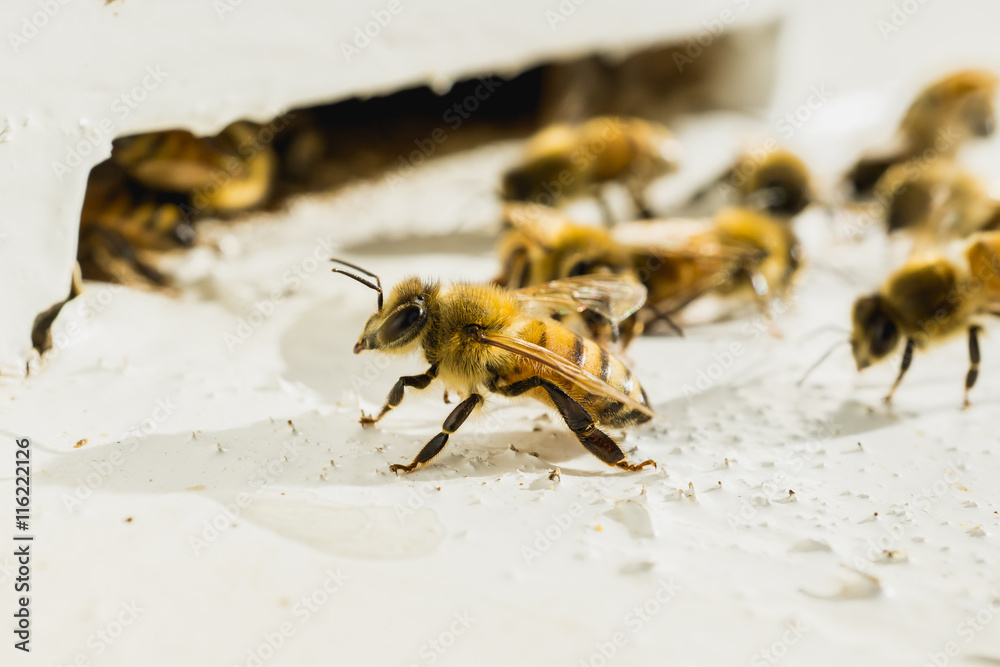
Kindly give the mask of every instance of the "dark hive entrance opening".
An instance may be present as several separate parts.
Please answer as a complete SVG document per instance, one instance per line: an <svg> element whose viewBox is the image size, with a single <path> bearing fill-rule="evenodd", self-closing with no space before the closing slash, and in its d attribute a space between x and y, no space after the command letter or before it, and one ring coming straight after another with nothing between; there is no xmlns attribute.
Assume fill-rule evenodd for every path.
<svg viewBox="0 0 1000 667"><path fill-rule="evenodd" d="M721 35L691 59L683 44L657 45L618 59L597 55L541 65L511 77L492 75L458 81L442 94L424 85L368 99L356 98L289 111L267 123L234 122L212 137L198 137L182 129L116 138L110 159L92 169L82 210L78 258L85 279L114 281L146 288L167 288L170 280L156 268L159 253L197 244L199 222L208 218L231 219L253 211L280 211L290 198L333 190L353 180L375 178L403 163L415 164L499 140L525 137L550 122L578 122L600 114L634 115L668 122L675 114L713 108L755 106L765 101L770 80L750 84L750 99L733 94L733 71L761 71L760 60L770 58L776 34L774 25Z"/></svg>

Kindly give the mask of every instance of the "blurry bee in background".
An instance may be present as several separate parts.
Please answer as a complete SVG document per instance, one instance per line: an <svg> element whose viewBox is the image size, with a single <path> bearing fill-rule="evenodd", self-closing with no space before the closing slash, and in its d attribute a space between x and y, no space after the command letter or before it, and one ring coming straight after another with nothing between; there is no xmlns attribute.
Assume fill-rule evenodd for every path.
<svg viewBox="0 0 1000 667"><path fill-rule="evenodd" d="M150 189L184 195L190 198L194 211L219 214L233 213L265 203L277 174L277 158L272 147L257 138L262 128L252 123L241 121L228 125L217 137L199 138L187 131L175 130L143 134L118 139L113 143L112 160L121 166L132 179Z"/></svg>
<svg viewBox="0 0 1000 667"><path fill-rule="evenodd" d="M794 217L806 208L815 199L809 170L802 160L790 152L780 149L744 152L734 164L715 180L698 190L678 212L683 215L711 215L721 206L738 206L754 210L763 211L775 216Z"/></svg>
<svg viewBox="0 0 1000 667"><path fill-rule="evenodd" d="M85 278L116 281L137 286L166 286L167 278L150 264L146 255L192 245L195 238L193 224L206 214L225 215L261 205L267 200L276 174L277 164L273 149L259 140L263 129L252 123L240 121L229 125L217 136L202 139L186 131L171 130L115 139L111 159L94 168L89 178L82 211L78 256Z"/></svg>
<svg viewBox="0 0 1000 667"><path fill-rule="evenodd" d="M966 245L962 262L951 261L942 255L915 257L891 275L876 293L859 298L853 305L850 342L854 358L859 371L888 357L905 341L899 374L884 400L889 403L910 366L915 350L964 332L968 334L970 367L966 377L964 406L969 406L968 396L977 379L980 360L979 337L982 327L978 320L981 315L1000 315L1000 232L988 232L976 236Z"/></svg>
<svg viewBox="0 0 1000 667"><path fill-rule="evenodd" d="M607 229L573 223L555 209L533 204L505 204L504 209L504 230L497 245L503 266L501 274L495 281L511 290L563 278L606 273L618 275L631 273L634 269L630 252L614 240Z"/></svg>
<svg viewBox="0 0 1000 667"><path fill-rule="evenodd" d="M855 199L870 196L878 180L892 165L932 152L935 158L952 157L971 138L990 136L994 131L996 122L994 103L998 80L993 73L980 70L964 70L946 77L930 85L919 94L905 114L900 124L896 139L896 148L883 154L864 157L847 174L847 182Z"/></svg>
<svg viewBox="0 0 1000 667"><path fill-rule="evenodd" d="M508 289L518 290L555 281L586 276L622 276L637 281L632 257L628 250L613 240L606 229L571 222L556 210L532 204L506 204L505 209L505 229L497 245L502 267L501 273L493 282ZM610 316L608 308L592 307L581 311L564 310L550 315L574 331L607 346L621 339L625 348L635 333L636 321L631 311L626 317L617 318ZM644 299L633 310L637 310L643 305Z"/></svg>
<svg viewBox="0 0 1000 667"><path fill-rule="evenodd" d="M633 250L637 273L648 289L648 302L661 314L670 315L706 293L741 299L751 298L762 311L772 298L783 298L788 294L801 264L801 247L788 221L753 210L732 207L720 210L713 218L700 220L667 220L621 225L613 231L614 238Z"/></svg>
<svg viewBox="0 0 1000 667"><path fill-rule="evenodd" d="M1000 205L988 195L979 180L952 160L939 160L927 163L918 159L895 165L881 177L875 187L875 200L885 208L885 221L889 232L903 230L916 231L941 240L968 236L976 232L1000 228Z"/></svg>
<svg viewBox="0 0 1000 667"><path fill-rule="evenodd" d="M182 208L185 200L181 197L159 194L142 187L130 179L121 167L111 161L105 161L91 171L82 208L78 257L85 278L99 280L114 281L141 286L164 286L166 278L142 258L144 251L162 251L193 245L195 231L185 218Z"/></svg>
<svg viewBox="0 0 1000 667"><path fill-rule="evenodd" d="M745 209L723 209L713 220L662 220L621 224L610 230L570 222L554 210L531 205L508 205L505 210L509 227L500 238L499 249L503 270L496 282L509 287L522 287L579 275L622 275L637 279L648 289L646 304L635 318L622 322L623 348L648 325L660 320L680 333L671 317L696 299L710 293L739 297L752 293L761 307L771 298L788 292L800 263L799 245L788 223ZM607 333L591 321L586 323L591 338L607 343Z"/></svg>
<svg viewBox="0 0 1000 667"><path fill-rule="evenodd" d="M529 140L520 163L504 173L502 184L502 198L507 201L530 202L558 207L566 201L587 196L595 197L608 224L614 222L614 216L603 195L602 186L613 181L625 186L640 216L648 218L653 215L646 201L645 191L654 180L676 170L680 152L679 144L668 129L660 124L635 118L606 116L591 119L578 125L556 124L546 127Z"/></svg>
<svg viewBox="0 0 1000 667"><path fill-rule="evenodd" d="M441 432L426 444L411 463L391 465L392 472L410 472L428 462L444 448L449 438L484 401L484 394L492 393L509 397L528 396L558 411L568 427L587 450L608 465L632 471L655 465L651 459L632 465L623 450L598 427L623 428L647 422L654 416L645 392L628 368L616 357L598 345L575 334L553 320L533 317L525 307L535 300L529 293L519 294L495 285L459 284L445 285L412 277L397 284L384 303L381 283L376 275L347 262L333 260L354 271L333 268L378 292L378 311L367 320L354 352L369 350L402 355L420 350L430 366L424 374L399 378L376 418L362 414L361 424L372 425L401 403L406 386L422 390L439 378L447 389L464 397L445 420ZM563 285L548 284L547 295L575 301L581 282Z"/></svg>

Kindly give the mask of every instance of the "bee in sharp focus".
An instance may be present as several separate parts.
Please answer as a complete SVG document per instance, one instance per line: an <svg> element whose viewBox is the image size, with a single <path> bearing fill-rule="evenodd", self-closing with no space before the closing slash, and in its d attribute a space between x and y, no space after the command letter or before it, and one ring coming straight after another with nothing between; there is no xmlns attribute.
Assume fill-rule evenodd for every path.
<svg viewBox="0 0 1000 667"><path fill-rule="evenodd" d="M892 166L875 185L875 199L885 209L885 221L889 232L904 230L917 231L942 240L965 237L977 232L1000 228L1000 206L987 193L977 178L952 160L936 160L928 163L918 159Z"/></svg>
<svg viewBox="0 0 1000 667"><path fill-rule="evenodd" d="M602 187L611 181L624 184L640 216L648 218L653 215L646 201L645 191L654 180L676 170L680 152L678 143L669 130L660 124L636 118L605 116L591 119L578 125L556 124L546 127L530 139L520 163L504 173L502 184L503 200L529 202L557 206L568 200L588 196L596 197L607 223L613 222L614 217L602 193Z"/></svg>
<svg viewBox="0 0 1000 667"><path fill-rule="evenodd" d="M870 196L879 178L893 165L917 157L932 154L936 157L951 158L971 138L991 136L996 124L994 101L998 80L992 72L977 70L964 70L948 76L930 85L921 92L908 109L900 123L894 149L881 154L862 157L846 176L854 198L864 198Z"/></svg>
<svg viewBox="0 0 1000 667"><path fill-rule="evenodd" d="M651 459L633 465L619 446L598 427L622 428L647 422L653 415L645 392L629 369L616 357L593 342L580 337L553 320L532 316L525 306L533 300L532 294L515 292L490 284L442 284L411 277L396 285L383 304L382 284L376 275L347 262L333 260L348 269L333 268L378 292L378 310L368 320L353 352L369 350L400 355L420 350L430 366L424 374L399 378L377 417L362 415L361 424L374 425L403 400L405 388L423 389L439 378L448 390L465 397L444 421L442 431L427 443L410 464L393 464L392 472L409 472L427 463L443 449L449 438L484 401L484 394L530 397L558 411L567 426L587 450L608 465L631 471L655 464ZM575 300L580 282L565 287L563 299ZM547 292L553 298L559 290L550 283Z"/></svg>
<svg viewBox="0 0 1000 667"><path fill-rule="evenodd" d="M809 169L801 159L786 150L778 149L767 151L762 149L744 152L734 164L713 181L699 189L678 211L683 215L711 215L722 206L736 206L764 212L777 217L795 217L815 200Z"/></svg>
<svg viewBox="0 0 1000 667"><path fill-rule="evenodd" d="M891 275L876 293L859 298L853 305L850 342L854 358L859 371L890 356L904 342L904 348L899 373L884 401L889 402L910 366L916 350L964 332L968 335L970 366L965 383L965 406L969 405L968 396L978 377L980 360L979 337L982 327L979 318L983 315L1000 315L1000 231L975 235L967 244L961 261L953 261L941 255L914 258Z"/></svg>

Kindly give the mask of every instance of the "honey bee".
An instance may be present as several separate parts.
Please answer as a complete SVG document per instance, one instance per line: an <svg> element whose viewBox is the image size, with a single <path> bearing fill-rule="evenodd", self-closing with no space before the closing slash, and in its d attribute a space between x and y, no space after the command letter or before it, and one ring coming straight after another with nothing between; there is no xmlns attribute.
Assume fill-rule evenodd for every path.
<svg viewBox="0 0 1000 667"><path fill-rule="evenodd" d="M635 472L655 463L651 459L632 465L623 451L599 426L621 428L648 422L653 416L646 393L626 365L602 347L575 334L553 320L533 316L525 306L534 300L532 293L518 293L490 284L442 284L411 277L396 285L384 304L381 283L376 275L348 262L333 260L347 268L333 269L377 291L379 308L368 320L353 352L371 350L389 354L405 354L420 350L430 366L424 374L400 377L377 416L362 415L361 424L374 425L403 400L405 388L423 389L439 378L448 389L465 397L444 421L442 431L428 442L409 464L393 464L391 472L410 472L428 462L444 448L449 438L484 401L484 394L491 393L508 397L527 396L555 409L585 448L607 465ZM572 302L578 299L579 281L560 290L558 285L547 285L548 297Z"/></svg>
<svg viewBox="0 0 1000 667"><path fill-rule="evenodd" d="M948 76L930 85L920 93L908 109L900 123L896 140L896 149L883 154L864 157L849 172L847 179L855 197L868 197L879 179L892 165L932 152L937 157L951 158L971 138L990 136L994 131L996 122L994 104L998 80L992 72L978 70L964 70Z"/></svg>
<svg viewBox="0 0 1000 667"><path fill-rule="evenodd" d="M762 310L770 299L788 295L801 264L801 250L797 237L787 221L761 212L730 206L719 211L709 220L667 220L624 225L614 229L614 238L635 249L637 270L649 293L647 299L661 313L671 314L707 292L739 299L750 297Z"/></svg>
<svg viewBox="0 0 1000 667"><path fill-rule="evenodd" d="M979 231L986 231L1000 227L1000 209L997 202L990 197L977 179L952 160L939 160L927 163L916 159L890 167L875 185L875 198L885 209L885 220L889 231L908 230L920 231L942 239L968 236Z"/></svg>
<svg viewBox="0 0 1000 667"><path fill-rule="evenodd" d="M258 142L258 126L243 121L230 124L216 137L200 138L186 131L171 130L115 139L111 158L92 169L82 209L78 258L87 278L124 282L138 286L166 286L167 278L143 258L148 251L164 251L192 245L195 239L193 224L205 214L229 214L262 204L270 193L277 166L273 149Z"/></svg>
<svg viewBox="0 0 1000 667"><path fill-rule="evenodd" d="M639 280L647 289L646 304L635 319L622 322L623 346L655 321L662 321L679 333L680 329L670 317L698 298L709 293L738 297L751 294L762 307L770 298L788 293L801 262L799 244L788 222L748 209L724 208L713 219L691 220L671 219L621 224L610 230L570 222L553 210L529 205L508 205L505 210L510 227L502 236L499 245L503 269L497 283L513 288L567 278L574 275L621 275ZM591 329L592 337L602 340L598 332Z"/></svg>
<svg viewBox="0 0 1000 667"><path fill-rule="evenodd" d="M136 182L150 189L181 194L189 198L194 211L209 213L232 213L260 205L267 199L276 176L277 158L272 147L257 140L259 126L240 120L231 124L215 137L199 138L187 131L173 130L136 135L115 140L112 150L112 159Z"/></svg>
<svg viewBox="0 0 1000 667"><path fill-rule="evenodd" d="M145 251L161 251L190 246L194 242L195 232L182 211L183 199L149 190L129 179L124 170L112 161L105 161L91 170L81 214L78 258L85 278L121 282L139 285L150 284L161 286L166 284L165 277L141 257Z"/></svg>
<svg viewBox="0 0 1000 667"><path fill-rule="evenodd" d="M793 217L805 209L815 198L809 170L803 161L795 155L785 150L777 149L769 151L747 151L736 162L715 180L698 190L680 210L687 215L710 215L720 206L737 206L765 212L774 216Z"/></svg>
<svg viewBox="0 0 1000 667"><path fill-rule="evenodd" d="M593 118L578 125L552 124L530 138L520 163L503 174L502 196L505 201L518 201L557 206L566 201L587 196L595 196L608 223L612 222L614 217L602 194L602 187L611 181L624 184L640 216L646 218L653 217L644 195L647 187L656 179L676 170L680 152L679 144L667 128L654 122L628 117L603 116Z"/></svg>
<svg viewBox="0 0 1000 667"><path fill-rule="evenodd" d="M1000 232L987 232L975 236L967 244L961 261L953 261L942 255L915 257L891 275L876 293L859 298L853 305L850 342L854 358L859 371L890 356L905 341L899 373L884 401L889 403L911 364L915 351L967 331L971 367L966 375L964 407L969 407L969 393L978 378L980 360L979 335L982 329L979 317L983 315L1000 315Z"/></svg>

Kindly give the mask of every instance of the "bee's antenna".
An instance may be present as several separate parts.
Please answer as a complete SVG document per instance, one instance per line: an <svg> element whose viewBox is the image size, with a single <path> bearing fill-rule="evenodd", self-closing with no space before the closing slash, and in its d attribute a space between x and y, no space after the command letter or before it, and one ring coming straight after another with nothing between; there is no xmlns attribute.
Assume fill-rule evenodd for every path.
<svg viewBox="0 0 1000 667"><path fill-rule="evenodd" d="M375 279L375 284L370 281L362 277L339 268L333 268L331 271L345 275L370 288L376 291L377 295L378 311L380 312L383 307L383 291L379 277L375 274L354 264L339 259L331 258L330 261L344 265L371 277Z"/></svg>
<svg viewBox="0 0 1000 667"><path fill-rule="evenodd" d="M836 341L805 373L795 385L800 388L805 381L823 362L827 360L836 349L842 345L849 343L849 340L843 340Z"/></svg>

